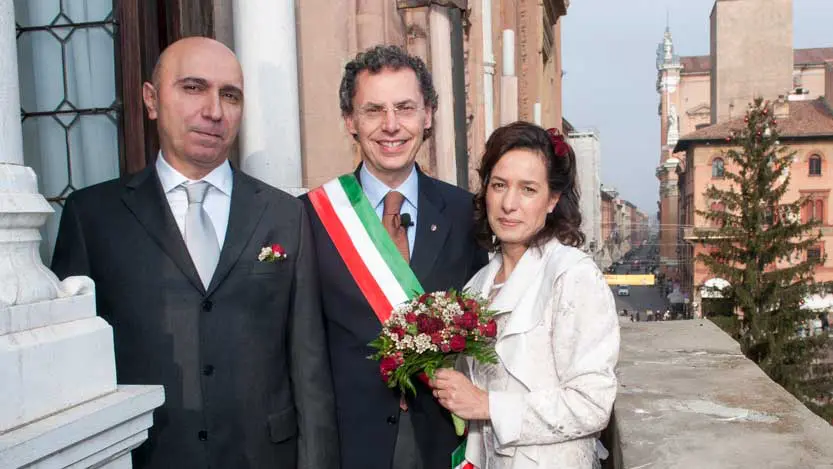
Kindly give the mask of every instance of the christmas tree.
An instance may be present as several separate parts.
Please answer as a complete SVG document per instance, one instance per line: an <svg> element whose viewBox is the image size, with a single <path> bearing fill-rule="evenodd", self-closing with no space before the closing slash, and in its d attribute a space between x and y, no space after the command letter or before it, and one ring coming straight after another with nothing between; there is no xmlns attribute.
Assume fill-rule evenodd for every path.
<svg viewBox="0 0 833 469"><path fill-rule="evenodd" d="M722 209L696 212L716 227L696 233L709 254L701 253L696 257L715 275L726 280L732 285L719 293L732 301L739 318L739 340L744 354L754 361L773 379L830 422L833 417L833 408L822 404L832 391L830 367L818 361L826 349L826 337L803 334L803 329L817 313L802 307L806 297L823 289L814 279L814 268L824 262L824 256L807 256L808 249L817 247L821 239L820 221L801 218L801 209L806 199L785 200L795 153L780 145L777 123L771 104L759 98L749 105L742 129L733 132L725 139L735 147L725 152L724 182L720 187L710 186L705 193L706 199Z"/></svg>

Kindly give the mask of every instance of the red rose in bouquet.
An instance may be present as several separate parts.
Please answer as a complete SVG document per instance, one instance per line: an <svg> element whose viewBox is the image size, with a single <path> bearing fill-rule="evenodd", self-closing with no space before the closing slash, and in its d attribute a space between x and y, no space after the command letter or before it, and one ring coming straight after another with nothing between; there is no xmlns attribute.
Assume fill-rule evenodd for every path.
<svg viewBox="0 0 833 469"><path fill-rule="evenodd" d="M368 345L377 350L370 358L379 361L381 377L390 388L398 388L403 392L417 393L411 378L424 373L432 378L436 369L453 367L455 361L459 355L469 356L484 363L497 363L497 358L494 351L494 341L497 331L496 324L492 317L495 312L488 309L486 300L465 292L452 291L423 294L396 308L383 326L380 336ZM458 434L462 434L462 420L454 416Z"/></svg>

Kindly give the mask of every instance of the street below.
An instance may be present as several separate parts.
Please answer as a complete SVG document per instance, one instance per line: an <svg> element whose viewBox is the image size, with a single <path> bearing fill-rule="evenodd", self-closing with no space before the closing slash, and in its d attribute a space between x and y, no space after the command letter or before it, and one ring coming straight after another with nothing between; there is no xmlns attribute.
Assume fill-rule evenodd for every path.
<svg viewBox="0 0 833 469"><path fill-rule="evenodd" d="M628 316L633 316L634 320L644 321L649 320L648 311L653 312L653 320L660 320L663 314L669 307L667 300L662 295L659 285L642 286L633 285L628 287L629 295L618 295L619 286L612 284L611 289L615 297L617 310L620 315L626 312ZM631 274L635 275L652 273L656 267L656 258L658 254L656 245L647 244L633 249L609 269L607 273L624 275Z"/></svg>

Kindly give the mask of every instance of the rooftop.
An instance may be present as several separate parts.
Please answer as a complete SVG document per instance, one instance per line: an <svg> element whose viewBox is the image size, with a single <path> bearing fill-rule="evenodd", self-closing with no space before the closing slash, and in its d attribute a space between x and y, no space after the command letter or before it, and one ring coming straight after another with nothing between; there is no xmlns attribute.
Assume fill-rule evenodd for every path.
<svg viewBox="0 0 833 469"><path fill-rule="evenodd" d="M798 49L794 50L794 66L821 65L826 61L833 60L833 47L829 48L816 48ZM711 58L708 54L701 56L690 56L680 57L680 62L683 67L682 74L691 74L710 73L711 69Z"/></svg>
<svg viewBox="0 0 833 469"><path fill-rule="evenodd" d="M778 120L778 130L781 138L833 137L833 113L822 97L814 100L789 102L789 117ZM745 125L743 117L708 126L682 136L675 147L674 152L684 151L691 145L700 142L709 142L722 141L733 131L740 131Z"/></svg>

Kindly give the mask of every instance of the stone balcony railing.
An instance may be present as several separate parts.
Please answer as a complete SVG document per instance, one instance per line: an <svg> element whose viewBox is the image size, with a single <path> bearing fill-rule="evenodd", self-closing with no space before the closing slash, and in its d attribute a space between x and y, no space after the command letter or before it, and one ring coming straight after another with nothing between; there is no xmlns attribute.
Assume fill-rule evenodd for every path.
<svg viewBox="0 0 833 469"><path fill-rule="evenodd" d="M622 323L622 342L618 372L620 387L613 419L603 439L612 453L605 466L618 469L715 469L746 468L833 469L833 427L814 414L780 386L768 378L759 367L742 355L738 343L708 320Z"/></svg>

